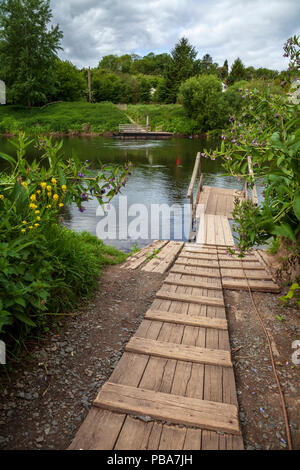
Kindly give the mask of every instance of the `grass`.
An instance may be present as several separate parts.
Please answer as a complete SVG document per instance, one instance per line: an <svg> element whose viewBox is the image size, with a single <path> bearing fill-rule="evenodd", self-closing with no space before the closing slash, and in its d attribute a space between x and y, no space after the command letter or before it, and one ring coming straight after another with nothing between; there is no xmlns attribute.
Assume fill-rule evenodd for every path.
<svg viewBox="0 0 300 470"><path fill-rule="evenodd" d="M149 122L152 132L157 130L184 134L188 135L197 133L199 130L197 127L196 122L192 120L186 115L182 106L175 104L163 105L159 104L147 105L138 104L136 105L127 105L127 113L133 120L139 124L145 125L147 114L149 117Z"/></svg>
<svg viewBox="0 0 300 470"><path fill-rule="evenodd" d="M270 241L270 245L268 246L267 250L266 250L268 254L273 255L277 254L277 253L279 250L281 242L279 235L278 237L274 238Z"/></svg>
<svg viewBox="0 0 300 470"><path fill-rule="evenodd" d="M173 104L167 105L154 104L152 105L128 105L126 113L110 102L105 102L93 104L85 102L74 102L72 103L59 103L48 106L41 110L38 106L30 109L14 105L0 106L0 133L16 134L20 130L26 131L28 134L35 135L46 133L62 133L66 134L70 132L95 132L101 134L104 132L117 132L119 124L131 123L126 114L136 122L144 125L148 114L150 121L151 130L159 130L189 135L197 132L197 128L196 123L186 116L182 106Z"/></svg>
<svg viewBox="0 0 300 470"><path fill-rule="evenodd" d="M42 110L36 107L29 109L25 107L15 106L10 105L4 106L0 106L0 133L7 133L16 134L20 129L32 135L55 132L59 133L78 132L96 132L101 134L106 131L114 132L118 130L119 123L129 123L127 116L118 108L113 104L109 102L105 102L92 104L85 102L74 102L72 103L59 103L48 106Z"/></svg>
<svg viewBox="0 0 300 470"><path fill-rule="evenodd" d="M48 244L47 248L51 254L52 261L55 265L57 275L51 303L51 310L58 311L63 311L67 308L73 308L78 303L78 297L84 298L90 296L97 286L97 280L105 266L117 264L121 263L126 260L127 255L113 247L105 245L100 239L86 232L77 233L64 227L54 225L47 234ZM62 284L58 283L60 277L62 280Z"/></svg>

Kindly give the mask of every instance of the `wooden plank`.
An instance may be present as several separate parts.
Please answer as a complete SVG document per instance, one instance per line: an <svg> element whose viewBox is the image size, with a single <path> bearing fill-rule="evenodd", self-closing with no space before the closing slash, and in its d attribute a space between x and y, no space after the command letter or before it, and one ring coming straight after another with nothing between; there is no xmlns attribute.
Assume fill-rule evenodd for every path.
<svg viewBox="0 0 300 470"><path fill-rule="evenodd" d="M225 237L223 232L223 228L220 217L216 217L215 220L215 229L216 239L215 237L216 244L224 244L225 242ZM220 203L221 205L221 202Z"/></svg>
<svg viewBox="0 0 300 470"><path fill-rule="evenodd" d="M218 285L205 282L197 281L193 281L178 279L174 279L169 276L168 278L164 280L164 284L179 285L177 286L193 287L206 289L211 290L222 290L222 289L221 285Z"/></svg>
<svg viewBox="0 0 300 470"><path fill-rule="evenodd" d="M258 261L256 257L253 255L247 255L247 257L243 258L233 258L229 255L223 254L218 254L218 251L210 253L206 251L203 252L198 250L193 250L187 249L185 248L181 253L180 258L185 257L183 258L196 259L205 260L209 260L218 261L216 260L225 261L241 261L248 263Z"/></svg>
<svg viewBox="0 0 300 470"><path fill-rule="evenodd" d="M202 400L170 394L163 393L106 382L103 386L96 399L94 404L102 408L128 413L133 413L137 415L147 415L159 420L167 421L170 423L182 424L190 426L198 426L204 429L222 431L240 435L237 407L233 405Z"/></svg>
<svg viewBox="0 0 300 470"><path fill-rule="evenodd" d="M188 295L161 290L157 292L156 297L162 299L173 301L185 302L192 303L202 304L206 305L219 306L224 307L224 299L222 298L212 297L200 296Z"/></svg>
<svg viewBox="0 0 300 470"><path fill-rule="evenodd" d="M219 435L215 432L209 431L205 431L205 429L202 433L202 441L201 450L219 450Z"/></svg>
<svg viewBox="0 0 300 470"><path fill-rule="evenodd" d="M218 263L210 262L209 261L205 262L200 260L194 260L195 262L192 260L184 261L180 256L176 261L176 265L182 265L202 268L200 267L209 268L213 268L217 269L219 268L219 264Z"/></svg>
<svg viewBox="0 0 300 470"><path fill-rule="evenodd" d="M141 420L132 418L131 416L127 416L126 419L114 448L114 450L127 450L131 449L140 450L146 450L146 444L149 438L152 428L152 423L146 423Z"/></svg>
<svg viewBox="0 0 300 470"><path fill-rule="evenodd" d="M197 429L188 428L186 431L186 436L183 448L183 450L200 450L201 448L201 439L202 431Z"/></svg>
<svg viewBox="0 0 300 470"><path fill-rule="evenodd" d="M181 257L184 257L190 259L213 260L216 261L218 260L217 252L215 253L209 254L211 253L203 253L195 251L191 251L184 249L181 253Z"/></svg>
<svg viewBox="0 0 300 470"><path fill-rule="evenodd" d="M67 450L109 450L113 449L126 416L125 414L114 413L108 410L92 407L86 418L79 429L74 439Z"/></svg>
<svg viewBox="0 0 300 470"><path fill-rule="evenodd" d="M241 262L240 260L233 260L227 261L221 260L219 261L220 265L220 268L231 269L236 269L240 270L242 269L258 271L266 271L264 267L262 266L257 262L256 262L255 266L247 264L247 266L244 266Z"/></svg>
<svg viewBox="0 0 300 470"><path fill-rule="evenodd" d="M195 266L213 268L219 268L219 264L217 260L209 260L211 259L204 260L200 257L196 258L197 257L189 257L185 255L180 255L177 260L176 264L182 264L190 266Z"/></svg>
<svg viewBox="0 0 300 470"><path fill-rule="evenodd" d="M177 426L172 426L164 425L163 428L162 432L159 446L159 450L178 450L178 451L182 450L184 444L186 432L186 429L180 428Z"/></svg>
<svg viewBox="0 0 300 470"><path fill-rule="evenodd" d="M230 356L230 352L216 349L204 348L167 342L152 340L145 338L132 337L124 349L129 352L138 353L167 358L202 364L220 365L226 367L231 367L232 364Z"/></svg>
<svg viewBox="0 0 300 470"><path fill-rule="evenodd" d="M218 201L218 195L215 191L215 188L211 188L211 189L207 205L205 213L211 215L215 215L216 213L216 209Z"/></svg>
<svg viewBox="0 0 300 470"><path fill-rule="evenodd" d="M151 252L155 249L160 249L170 242L167 240L159 241L161 240L155 240L155 241L145 247L141 250L130 257L127 260L121 267L127 269L136 269L143 264L146 260L147 253Z"/></svg>
<svg viewBox="0 0 300 470"><path fill-rule="evenodd" d="M223 284L224 280L228 280L223 278L244 279L245 279L245 276L243 272L239 273L234 270L230 269L221 268L221 272L222 282ZM247 278L249 279L256 280L272 280L272 278L266 274L262 273L263 274L251 273L253 272L249 272L245 273Z"/></svg>
<svg viewBox="0 0 300 470"><path fill-rule="evenodd" d="M148 262L145 265L142 269L143 271L150 272L164 273L170 268L176 259L184 244L184 242L180 242L170 241L157 255Z"/></svg>
<svg viewBox="0 0 300 470"><path fill-rule="evenodd" d="M156 320L173 323L183 324L192 326L196 326L206 328L214 328L218 329L227 330L228 325L226 320L207 317L197 317L190 315L178 314L173 312L167 311L153 310L149 309L145 314L145 318L152 320Z"/></svg>
<svg viewBox="0 0 300 470"><path fill-rule="evenodd" d="M207 228L206 243L211 245L215 245L216 244L215 233L214 219L216 216L210 214L206 214L206 224Z"/></svg>
<svg viewBox="0 0 300 470"><path fill-rule="evenodd" d="M174 263L176 259L181 251L184 244L184 242L170 242L169 244L171 249L170 249L165 257L158 266L153 269L153 272L162 273L162 274L169 270L170 268Z"/></svg>
<svg viewBox="0 0 300 470"><path fill-rule="evenodd" d="M216 245L209 245L205 243L199 243L193 242L195 243L190 242L192 243L186 243L185 246L189 248L203 250L208 250L209 252L214 251L222 251L227 252L227 250L228 246L226 245L214 244Z"/></svg>
<svg viewBox="0 0 300 470"><path fill-rule="evenodd" d="M272 283L269 281L265 282L263 281L259 282L261 283L250 280L246 281L246 280L239 281L227 280L224 279L222 282L223 286L224 289L235 290L248 290L248 284L249 282L250 289L253 291L257 291L274 293L278 293L282 290L276 284Z"/></svg>
<svg viewBox="0 0 300 470"><path fill-rule="evenodd" d="M170 272L171 273L181 274L194 276L201 277L214 278L219 279L221 278L219 269L215 269L215 271L213 272L207 272L207 270L198 270L200 271L192 270L188 270L180 266L177 266L177 262L172 268Z"/></svg>
<svg viewBox="0 0 300 470"><path fill-rule="evenodd" d="M197 210L197 214L199 218L198 229L197 236L196 234L197 243L204 243L205 241L205 232L206 228L205 221L205 213L204 215L205 208L203 204L198 204Z"/></svg>
<svg viewBox="0 0 300 470"><path fill-rule="evenodd" d="M225 217L221 217L221 224L222 224L225 241L225 245L228 246L234 246L234 242L232 234L230 225L228 219Z"/></svg>

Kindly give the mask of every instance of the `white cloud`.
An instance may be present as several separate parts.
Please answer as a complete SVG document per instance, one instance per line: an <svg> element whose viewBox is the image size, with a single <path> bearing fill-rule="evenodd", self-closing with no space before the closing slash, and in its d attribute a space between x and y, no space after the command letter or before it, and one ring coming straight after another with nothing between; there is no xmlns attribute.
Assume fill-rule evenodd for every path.
<svg viewBox="0 0 300 470"><path fill-rule="evenodd" d="M206 53L210 54L221 66L226 58L230 64L239 56L246 66L265 67L281 70L287 67L287 59L283 58L283 44L291 35L300 34L300 28L297 20L300 16L300 4L298 0L129 0L65 0L52 0L53 23L58 23L64 34L62 45L65 50L59 54L61 58L70 60L78 66L96 66L103 55L114 54L136 53L143 55L152 51L157 53L170 51L182 36L186 36L198 52L200 58Z"/></svg>

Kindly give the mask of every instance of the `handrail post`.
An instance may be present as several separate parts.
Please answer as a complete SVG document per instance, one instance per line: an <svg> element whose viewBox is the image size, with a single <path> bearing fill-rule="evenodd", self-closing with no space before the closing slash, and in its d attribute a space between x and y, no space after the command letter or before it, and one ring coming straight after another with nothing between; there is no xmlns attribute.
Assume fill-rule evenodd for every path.
<svg viewBox="0 0 300 470"><path fill-rule="evenodd" d="M198 199L198 194L202 189L202 184L201 163L201 156L200 152L198 152L196 158L192 175L190 183L187 194L187 198L191 199L190 200L191 208L191 225L189 239L190 241L192 232L194 216L196 205L194 206L194 187L197 176L199 174L200 181L197 190L196 199L196 203L197 205Z"/></svg>

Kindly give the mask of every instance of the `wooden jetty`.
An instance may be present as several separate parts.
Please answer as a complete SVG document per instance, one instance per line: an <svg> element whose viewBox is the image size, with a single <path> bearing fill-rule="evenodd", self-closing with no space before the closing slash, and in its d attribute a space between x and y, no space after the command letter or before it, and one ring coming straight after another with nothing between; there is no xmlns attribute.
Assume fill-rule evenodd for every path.
<svg viewBox="0 0 300 470"><path fill-rule="evenodd" d="M198 151L196 158L194 167L187 195L190 200L191 208L191 226L189 240L195 239L197 243L205 243L215 245L219 245L230 246L234 245L231 230L228 219L232 219L232 212L234 208L234 203L235 199L242 200L246 198L246 194L245 189L240 191L233 189L215 187L203 186L203 174L201 171L201 155ZM194 188L198 177L200 179L197 187L195 200L194 197Z"/></svg>
<svg viewBox="0 0 300 470"><path fill-rule="evenodd" d="M159 131L151 131L149 126L143 126L136 124L119 124L119 133L113 135L116 137L118 137L121 139L167 139L172 137L174 133Z"/></svg>
<svg viewBox="0 0 300 470"><path fill-rule="evenodd" d="M203 187L197 193L196 203L194 208L192 190L196 181L195 168L189 190L194 215L199 211L198 204L204 205L195 236L197 243L187 243L164 240L156 240L139 252L131 256L123 265L122 269L138 269L154 273L167 274L155 299L135 334L126 345L124 353L109 379L101 388L87 417L78 431L69 449L126 450L242 450L244 446L239 423L238 406L223 293L224 289L247 289L278 293L278 287L255 250L242 259L228 256L226 247L232 246L233 242L228 219L231 215L233 198L237 196L234 192L221 191ZM196 175L200 169L196 160ZM245 193L237 197L246 197Z"/></svg>
<svg viewBox="0 0 300 470"><path fill-rule="evenodd" d="M116 450L133 449L172 450L197 449L243 449L243 442L239 426L238 411L233 369L231 360L228 330L219 268L201 268L202 272L214 273L214 278L203 275L201 279L187 272L195 269L190 258L185 258L185 274L171 271L157 294L156 298L137 331L126 346L125 351L109 380L104 384L96 398L93 406L71 445L69 449L112 449ZM173 269L180 265L175 262Z"/></svg>

